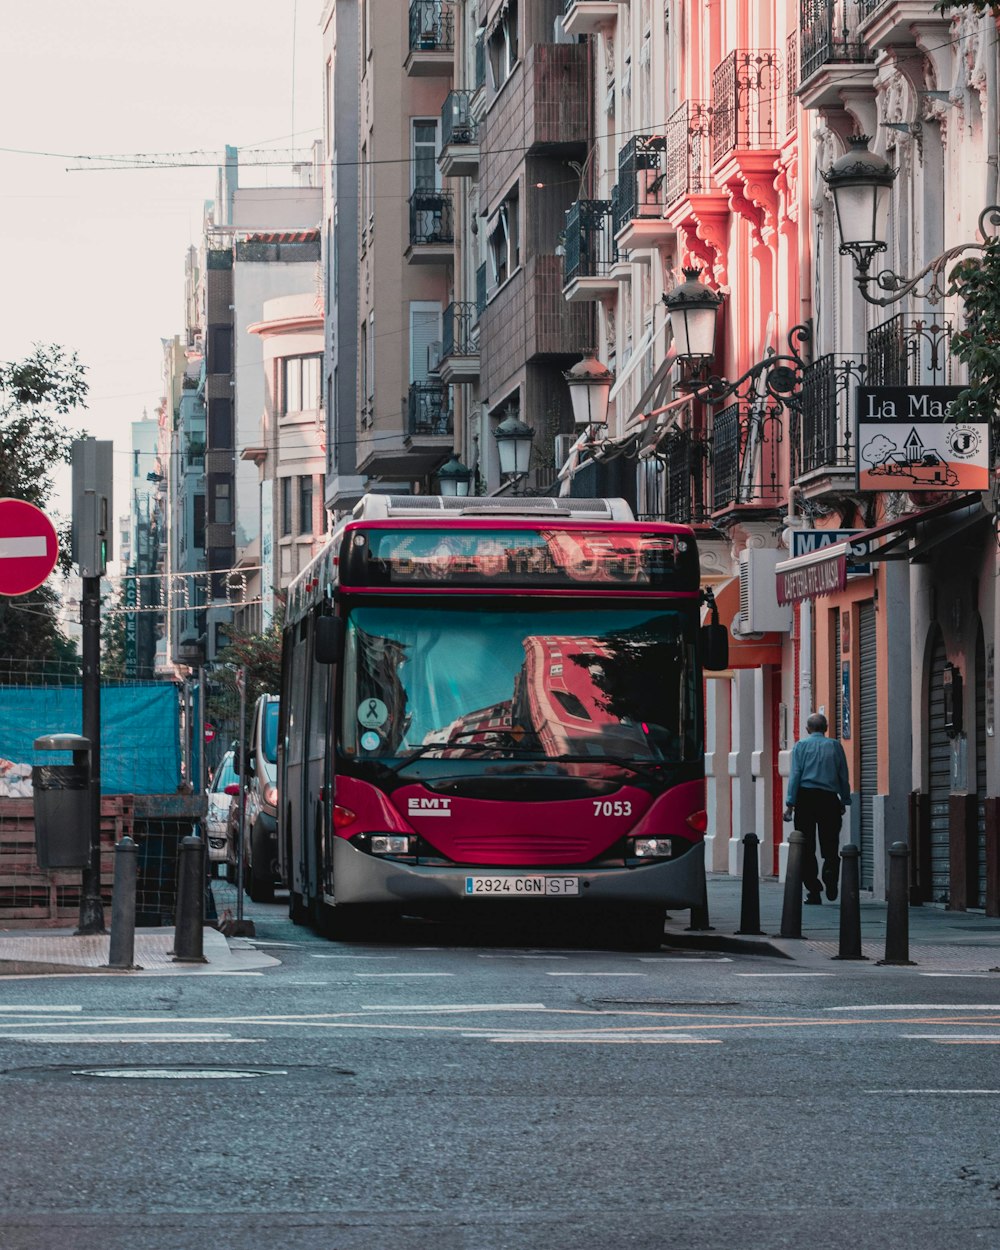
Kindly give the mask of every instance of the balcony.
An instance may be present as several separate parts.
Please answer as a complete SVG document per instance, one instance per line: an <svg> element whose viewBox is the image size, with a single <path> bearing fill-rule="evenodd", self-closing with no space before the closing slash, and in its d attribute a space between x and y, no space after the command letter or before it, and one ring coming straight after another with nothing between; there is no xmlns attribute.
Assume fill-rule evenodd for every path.
<svg viewBox="0 0 1000 1250"><path fill-rule="evenodd" d="M661 450L664 467L666 492L664 520L678 524L695 525L709 524L712 518L711 497L711 442L703 431L676 430L669 435Z"/></svg>
<svg viewBox="0 0 1000 1250"><path fill-rule="evenodd" d="M571 302L593 300L605 295L617 292L617 281L613 274L613 267L619 258L613 234L611 201L605 200L581 200L574 203L566 212L564 235L563 284L565 298Z"/></svg>
<svg viewBox="0 0 1000 1250"><path fill-rule="evenodd" d="M711 108L706 102L689 100L684 102L668 119L665 132L665 159L664 202L667 208L684 198L706 194L714 189L710 165L710 138Z"/></svg>
<svg viewBox="0 0 1000 1250"><path fill-rule="evenodd" d="M864 379L865 365L863 361L831 354L810 363L803 371L798 410L792 412L789 425L793 475L809 498L819 498L827 494L846 494L854 489L856 465L851 404L856 387Z"/></svg>
<svg viewBox="0 0 1000 1250"><path fill-rule="evenodd" d="M566 33L572 36L589 35L595 34L614 25L617 21L619 9L625 0L567 0L563 20L563 27Z"/></svg>
<svg viewBox="0 0 1000 1250"><path fill-rule="evenodd" d="M666 139L664 135L635 136L620 150L618 160L618 178L613 205L613 228L618 250L650 249L672 241L674 230L663 217L666 172L665 167Z"/></svg>
<svg viewBox="0 0 1000 1250"><path fill-rule="evenodd" d="M438 370L442 382L446 384L477 381L479 377L479 329L476 303L471 301L456 301L447 306L443 315L441 353Z"/></svg>
<svg viewBox="0 0 1000 1250"><path fill-rule="evenodd" d="M950 322L927 321L899 313L868 332L866 356L867 368L865 381L867 386L947 386L951 384L951 357L949 346L953 328Z"/></svg>
<svg viewBox="0 0 1000 1250"><path fill-rule="evenodd" d="M782 90L779 55L774 49L732 51L713 71L710 133L712 163L717 165L735 153L754 152L775 155L783 137L779 123L779 101Z"/></svg>
<svg viewBox="0 0 1000 1250"><path fill-rule="evenodd" d="M406 437L409 442L424 442L428 439L451 439L453 432L453 414L451 409L449 388L441 382L424 381L410 384L407 403Z"/></svg>
<svg viewBox="0 0 1000 1250"><path fill-rule="evenodd" d="M476 176L479 168L479 149L477 124L471 110L471 102L475 93L470 91L451 91L447 97L441 110L441 149L438 155L438 166L443 177Z"/></svg>
<svg viewBox="0 0 1000 1250"><path fill-rule="evenodd" d="M859 67L874 62L874 55L859 34L861 7L857 0L800 0L799 57L799 81L798 96L804 108L843 108L842 89L860 87ZM873 82L875 73L873 64L870 73Z"/></svg>
<svg viewBox="0 0 1000 1250"><path fill-rule="evenodd" d="M409 246L406 252L406 258L410 264L445 264L453 258L454 248L453 199L450 191L438 189L422 189L414 192L409 199Z"/></svg>
<svg viewBox="0 0 1000 1250"><path fill-rule="evenodd" d="M784 506L785 488L781 464L781 445L785 439L780 409L763 402L752 404L737 402L713 415L711 506L716 517L748 507L772 510Z"/></svg>
<svg viewBox="0 0 1000 1250"><path fill-rule="evenodd" d="M451 76L454 59L454 18L453 5L445 0L410 0L409 11L409 50L404 65L406 74L411 77Z"/></svg>
<svg viewBox="0 0 1000 1250"><path fill-rule="evenodd" d="M951 17L943 15L921 0L858 0L859 28L867 44L873 52L894 46L930 45L928 52L938 51L938 45L948 46Z"/></svg>

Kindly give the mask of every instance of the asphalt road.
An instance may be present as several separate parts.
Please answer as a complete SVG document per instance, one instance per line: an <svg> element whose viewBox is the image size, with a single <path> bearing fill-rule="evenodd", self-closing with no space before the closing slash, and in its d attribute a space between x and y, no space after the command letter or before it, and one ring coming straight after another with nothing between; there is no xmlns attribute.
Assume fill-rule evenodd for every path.
<svg viewBox="0 0 1000 1250"><path fill-rule="evenodd" d="M509 937L404 923L383 942L346 947L291 926L281 905L251 908L259 946L282 961L258 974L160 978L63 977L8 979L0 985L1 1245L4 1250L170 1250L289 1247L313 1250L664 1247L994 1247L1000 1244L1000 976L925 976L917 970L834 964L819 972L770 958L663 950L658 955L588 948L585 934L511 945Z"/></svg>

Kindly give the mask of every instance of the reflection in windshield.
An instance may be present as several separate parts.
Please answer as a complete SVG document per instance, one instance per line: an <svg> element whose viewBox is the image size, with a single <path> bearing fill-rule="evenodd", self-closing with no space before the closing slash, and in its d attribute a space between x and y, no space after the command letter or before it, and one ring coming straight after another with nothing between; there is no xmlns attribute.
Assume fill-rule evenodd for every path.
<svg viewBox="0 0 1000 1250"><path fill-rule="evenodd" d="M277 759L277 747L279 708L279 704L276 699L267 701L263 710L263 723L262 750L265 758L271 763L275 763Z"/></svg>
<svg viewBox="0 0 1000 1250"><path fill-rule="evenodd" d="M700 753L693 614L627 606L568 609L564 606L514 610L423 607L409 604L397 607L364 607L353 610L348 623L341 747L358 758L401 759L418 752L424 759L615 757L640 761L694 760Z"/></svg>

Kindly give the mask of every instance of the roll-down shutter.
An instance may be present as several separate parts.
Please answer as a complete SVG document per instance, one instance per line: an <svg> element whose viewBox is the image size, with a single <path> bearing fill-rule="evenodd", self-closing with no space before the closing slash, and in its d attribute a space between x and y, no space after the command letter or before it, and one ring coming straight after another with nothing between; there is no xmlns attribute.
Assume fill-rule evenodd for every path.
<svg viewBox="0 0 1000 1250"><path fill-rule="evenodd" d="M951 785L951 743L945 728L945 711L943 678L946 660L943 638L938 630L935 636L931 652L930 667L928 720L929 742L929 781L931 856L931 900L938 902L948 902L950 879L949 834L949 800Z"/></svg>
<svg viewBox="0 0 1000 1250"><path fill-rule="evenodd" d="M878 789L878 741L876 631L874 603L861 603L859 610L858 653L860 716L860 835L861 841L860 884L863 889L871 889L873 885L874 853L873 802Z"/></svg>

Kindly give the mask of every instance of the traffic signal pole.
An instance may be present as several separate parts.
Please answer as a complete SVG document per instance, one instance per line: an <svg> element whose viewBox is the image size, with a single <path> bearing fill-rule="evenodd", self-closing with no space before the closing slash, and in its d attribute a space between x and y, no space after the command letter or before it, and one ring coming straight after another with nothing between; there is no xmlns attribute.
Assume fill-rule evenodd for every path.
<svg viewBox="0 0 1000 1250"><path fill-rule="evenodd" d="M73 492L72 555L82 578L82 712L83 734L91 743L91 765L89 819L89 866L83 870L78 931L81 935L106 933L101 888L100 811L101 807L100 626L100 582L111 554L111 510L113 475L112 461L113 441L84 438L72 443L72 488Z"/></svg>

